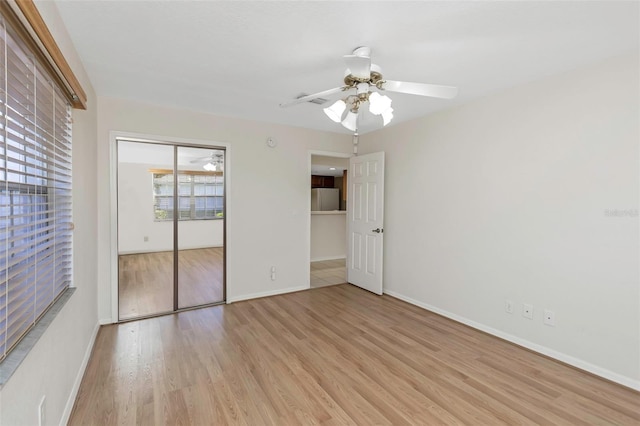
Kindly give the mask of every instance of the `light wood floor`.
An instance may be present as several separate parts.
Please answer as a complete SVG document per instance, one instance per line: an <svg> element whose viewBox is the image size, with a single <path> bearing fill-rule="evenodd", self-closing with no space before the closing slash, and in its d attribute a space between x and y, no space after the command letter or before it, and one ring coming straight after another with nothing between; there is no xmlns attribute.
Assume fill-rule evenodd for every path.
<svg viewBox="0 0 640 426"><path fill-rule="evenodd" d="M124 255L119 255L119 318L124 320L173 310L173 252L156 252L151 253ZM182 308L223 301L223 247L179 251L179 274L178 278L179 288L179 307Z"/></svg>
<svg viewBox="0 0 640 426"><path fill-rule="evenodd" d="M358 288L345 284L198 310L101 328L70 419L70 425L158 425L162 424L223 425L343 425L540 424L576 425L581 424L639 425L640 421L640 393L584 373L388 296L379 297Z"/></svg>
<svg viewBox="0 0 640 426"><path fill-rule="evenodd" d="M325 287L326 286L346 283L346 263L345 259L337 259L333 260L310 262L310 287L313 288Z"/></svg>

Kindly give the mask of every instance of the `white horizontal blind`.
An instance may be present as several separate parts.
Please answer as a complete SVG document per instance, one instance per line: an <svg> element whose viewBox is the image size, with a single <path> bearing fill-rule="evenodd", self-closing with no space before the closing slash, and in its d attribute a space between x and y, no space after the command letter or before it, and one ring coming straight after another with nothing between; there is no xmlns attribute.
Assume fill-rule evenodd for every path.
<svg viewBox="0 0 640 426"><path fill-rule="evenodd" d="M71 109L62 92L52 81L4 19L0 19L0 305L0 358L4 358L71 283L71 271Z"/></svg>

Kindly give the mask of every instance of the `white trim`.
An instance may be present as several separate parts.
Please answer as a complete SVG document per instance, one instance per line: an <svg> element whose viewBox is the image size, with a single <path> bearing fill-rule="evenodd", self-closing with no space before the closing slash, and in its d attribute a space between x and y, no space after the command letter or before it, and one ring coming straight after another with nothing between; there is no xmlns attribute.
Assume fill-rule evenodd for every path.
<svg viewBox="0 0 640 426"><path fill-rule="evenodd" d="M98 320L99 325L106 325L115 324L118 322L109 318L103 318Z"/></svg>
<svg viewBox="0 0 640 426"><path fill-rule="evenodd" d="M275 290L250 294L237 296L227 299L227 304L247 300L277 295L289 293L296 292L309 289L309 286L303 285L304 286L291 287L283 289L279 289Z"/></svg>
<svg viewBox="0 0 640 426"><path fill-rule="evenodd" d="M110 224L110 279L111 301L111 319L100 319L108 323L116 323L118 319L118 249L117 242L118 238L117 215L117 139L127 139L132 141L162 143L169 145L180 144L193 145L205 147L221 147L225 149L225 225L225 233L231 229L229 217L232 217L232 205L229 194L231 193L231 166L232 156L231 143L195 139L117 131L109 131L110 153ZM226 270L226 294L230 294L231 272L227 266L229 262L229 239L227 239L225 266Z"/></svg>
<svg viewBox="0 0 640 426"><path fill-rule="evenodd" d="M90 340L75 380L66 404L59 424L63 426L67 424L71 414L86 368L90 359L100 325L99 323L96 323Z"/></svg>
<svg viewBox="0 0 640 426"><path fill-rule="evenodd" d="M337 256L322 257L311 259L311 262L325 261L334 260L346 260L346 255L342 256Z"/></svg>
<svg viewBox="0 0 640 426"><path fill-rule="evenodd" d="M384 293L390 296L409 303L484 332L538 353L542 354L577 368L614 382L627 387L640 391L640 380L636 380L563 353L504 332L430 305L389 290L384 290Z"/></svg>
<svg viewBox="0 0 640 426"><path fill-rule="evenodd" d="M118 215L117 198L117 147L116 136L114 132L110 132L110 222L110 263L109 267L110 273L111 313L111 319L113 323L117 322L119 316L118 311L118 226L117 219Z"/></svg>

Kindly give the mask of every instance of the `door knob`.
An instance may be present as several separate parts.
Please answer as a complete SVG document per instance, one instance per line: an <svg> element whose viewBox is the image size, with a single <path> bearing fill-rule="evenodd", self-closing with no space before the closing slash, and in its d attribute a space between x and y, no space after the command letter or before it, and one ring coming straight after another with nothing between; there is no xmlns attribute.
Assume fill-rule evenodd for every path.
<svg viewBox="0 0 640 426"><path fill-rule="evenodd" d="M377 233L383 233L383 229L379 228L375 228L377 229L372 230L372 232Z"/></svg>

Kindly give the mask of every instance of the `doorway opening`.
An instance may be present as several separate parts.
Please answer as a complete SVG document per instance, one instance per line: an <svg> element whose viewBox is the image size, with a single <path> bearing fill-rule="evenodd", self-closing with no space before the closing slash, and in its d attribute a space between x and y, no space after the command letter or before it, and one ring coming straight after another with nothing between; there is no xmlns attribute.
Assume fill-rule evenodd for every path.
<svg viewBox="0 0 640 426"><path fill-rule="evenodd" d="M315 288L346 283L347 279L346 268L346 250L347 186L349 158L343 154L324 153L320 155L311 153L311 181L310 255L310 287Z"/></svg>
<svg viewBox="0 0 640 426"><path fill-rule="evenodd" d="M171 313L187 309L224 303L226 299L226 255L225 251L226 231L225 148L181 145L156 141L146 141L116 138L117 173L118 321L124 321Z"/></svg>

